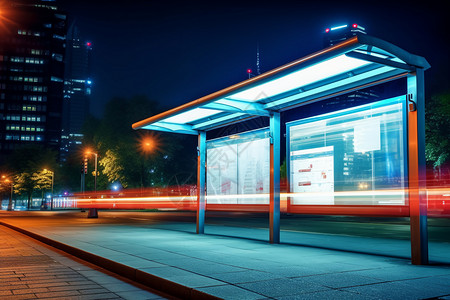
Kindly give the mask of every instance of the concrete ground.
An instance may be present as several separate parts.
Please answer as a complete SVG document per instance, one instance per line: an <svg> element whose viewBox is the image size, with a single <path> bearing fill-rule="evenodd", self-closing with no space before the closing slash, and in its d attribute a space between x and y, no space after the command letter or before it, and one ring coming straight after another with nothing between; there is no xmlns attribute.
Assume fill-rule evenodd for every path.
<svg viewBox="0 0 450 300"><path fill-rule="evenodd" d="M161 293L157 294L145 287L96 266L83 261L31 238L6 227L0 225L0 295L2 299L136 299L167 299Z"/></svg>
<svg viewBox="0 0 450 300"><path fill-rule="evenodd" d="M281 244L270 244L266 242L268 233L266 228L242 228L207 224L204 235L195 235L195 224L176 222L163 223L143 221L132 224L109 223L100 211L100 219L87 219L85 214L67 213L63 223L57 222L47 213L15 216L13 212L1 213L0 221L7 225L133 280L183 299L207 299L212 298L237 299L450 299L450 265L438 257L431 266L412 266L408 258L403 257L408 251L409 241L389 240L319 234L308 234L296 232L282 232ZM394 255L367 254L379 247L381 253L390 253ZM442 251L450 251L450 245L444 244L440 245ZM320 240L321 247L310 247L308 243L313 244ZM352 249L365 249L368 251L352 251ZM292 242L300 240L303 246ZM448 257L448 252L442 258Z"/></svg>

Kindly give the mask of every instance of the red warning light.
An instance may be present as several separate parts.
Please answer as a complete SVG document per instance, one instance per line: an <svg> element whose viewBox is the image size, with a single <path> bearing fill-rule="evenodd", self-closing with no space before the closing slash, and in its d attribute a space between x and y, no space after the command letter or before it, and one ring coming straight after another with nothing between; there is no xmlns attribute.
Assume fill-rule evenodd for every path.
<svg viewBox="0 0 450 300"><path fill-rule="evenodd" d="M250 73L248 74L252 73L252 70L251 69L247 69L247 73Z"/></svg>
<svg viewBox="0 0 450 300"><path fill-rule="evenodd" d="M89 47L91 47L92 43L91 42L87 42L86 45Z"/></svg>
<svg viewBox="0 0 450 300"><path fill-rule="evenodd" d="M357 28L358 26L356 23L352 25L353 28Z"/></svg>
<svg viewBox="0 0 450 300"><path fill-rule="evenodd" d="M329 28L326 28L325 32L327 33L331 30Z"/></svg>

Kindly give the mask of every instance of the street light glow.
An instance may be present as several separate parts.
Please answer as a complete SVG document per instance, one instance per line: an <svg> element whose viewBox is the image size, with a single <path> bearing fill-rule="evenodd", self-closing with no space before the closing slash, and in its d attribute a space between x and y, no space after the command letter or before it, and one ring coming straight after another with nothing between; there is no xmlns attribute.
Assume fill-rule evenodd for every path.
<svg viewBox="0 0 450 300"><path fill-rule="evenodd" d="M157 152L161 150L161 144L160 137L156 134L152 133L148 133L140 136L138 145L139 151L140 152L146 155L151 154Z"/></svg>

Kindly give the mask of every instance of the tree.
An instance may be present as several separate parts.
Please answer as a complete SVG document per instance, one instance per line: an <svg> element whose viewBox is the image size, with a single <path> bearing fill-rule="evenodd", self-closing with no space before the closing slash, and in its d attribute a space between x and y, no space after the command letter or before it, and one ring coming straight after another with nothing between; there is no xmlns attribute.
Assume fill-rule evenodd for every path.
<svg viewBox="0 0 450 300"><path fill-rule="evenodd" d="M433 166L433 167L438 173L439 178L441 177L442 167L446 164L450 162L450 93L440 94L432 97L430 101L427 102L425 127L426 133L426 146L425 150L427 163Z"/></svg>
<svg viewBox="0 0 450 300"><path fill-rule="evenodd" d="M107 149L104 157L99 160L99 165L103 168L102 172L107 176L108 182L113 182L117 181L121 182L121 183L124 188L128 187L128 183L125 177L122 173L123 173L123 168L119 162L118 155L114 150Z"/></svg>
<svg viewBox="0 0 450 300"><path fill-rule="evenodd" d="M35 189L35 184L33 180L33 175L30 173L26 172L22 172L15 176L14 181L14 193L19 194L25 194L27 197L27 209L31 208L31 201L34 189Z"/></svg>
<svg viewBox="0 0 450 300"><path fill-rule="evenodd" d="M9 169L14 171L14 192L17 194L25 194L28 202L27 206L30 208L34 190L40 190L49 189L51 185L51 181L48 172L43 172L44 168L51 169L54 173L58 168L57 159L57 153L52 150L44 148L40 146L32 145L34 146L23 147L15 150L9 159Z"/></svg>
<svg viewBox="0 0 450 300"><path fill-rule="evenodd" d="M43 170L33 173L32 178L31 178L34 183L34 188L35 190L39 190L41 191L42 199L42 205L44 202L44 192L47 190L51 190L52 186L52 173L47 170Z"/></svg>
<svg viewBox="0 0 450 300"><path fill-rule="evenodd" d="M131 188L166 185L170 178L181 170L195 171L196 164L195 157L195 146L187 146L193 150L187 153L182 145L189 139L178 135L157 133L151 134L145 130L137 131L132 129L132 124L149 116L160 112L159 104L142 96L137 96L129 99L121 98L115 98L106 104L104 117L98 120L92 118L86 126L85 144L89 145L97 151L99 159L100 180L104 182L98 189L105 189L108 181L110 183L120 181L122 186ZM150 137L150 141L145 142L144 138Z"/></svg>

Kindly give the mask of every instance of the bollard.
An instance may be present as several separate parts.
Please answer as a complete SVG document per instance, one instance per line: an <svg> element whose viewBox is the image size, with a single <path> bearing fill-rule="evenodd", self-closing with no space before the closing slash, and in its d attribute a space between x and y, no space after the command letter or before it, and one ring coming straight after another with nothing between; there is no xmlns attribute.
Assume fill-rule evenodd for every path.
<svg viewBox="0 0 450 300"><path fill-rule="evenodd" d="M87 217L90 218L98 218L98 209L96 208L89 208L88 215Z"/></svg>

